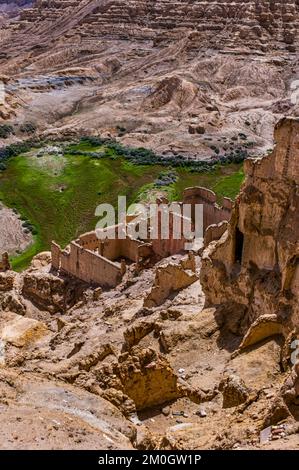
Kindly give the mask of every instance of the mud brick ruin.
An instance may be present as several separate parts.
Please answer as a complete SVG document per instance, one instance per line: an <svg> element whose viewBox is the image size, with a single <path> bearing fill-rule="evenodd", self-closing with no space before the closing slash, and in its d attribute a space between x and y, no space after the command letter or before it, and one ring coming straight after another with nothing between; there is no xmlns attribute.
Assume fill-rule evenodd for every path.
<svg viewBox="0 0 299 470"><path fill-rule="evenodd" d="M98 232L94 231L82 235L76 240L71 242L67 248L62 250L60 246L53 241L51 247L53 270L72 276L91 284L109 287L114 287L120 283L126 271L126 264L131 263L142 264L145 260L150 258L161 259L184 251L186 242L190 241L183 236L183 216L181 216L181 227L182 233L180 239L174 236L174 215L170 213L169 222L169 236L165 239L161 233L161 211L159 214L157 238L151 240L150 233L145 241L128 236L124 240L118 235L123 227L121 225L104 229L105 235L98 237ZM215 224L230 220L232 201L225 197L222 208L217 205L216 196L213 192L204 188L196 187L185 189L183 203L191 205L191 212L193 218L196 203L203 205L203 225L204 233L210 226L209 237L215 239L220 239L219 230ZM109 230L116 230L116 237L112 239L109 235ZM134 223L134 219L129 221L128 218L127 228Z"/></svg>

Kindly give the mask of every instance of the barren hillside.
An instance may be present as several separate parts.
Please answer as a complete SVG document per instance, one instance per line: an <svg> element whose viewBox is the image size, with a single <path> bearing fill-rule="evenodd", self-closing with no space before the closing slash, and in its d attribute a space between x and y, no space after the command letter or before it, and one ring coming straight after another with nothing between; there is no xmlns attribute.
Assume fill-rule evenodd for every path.
<svg viewBox="0 0 299 470"><path fill-rule="evenodd" d="M39 0L32 8L23 10L20 17L6 22L0 33L0 72L6 77L6 104L0 108L2 120L16 124L29 121L35 123L40 134L48 136L93 133L114 136L128 144L152 148L159 152L174 152L205 157L230 150L240 133L247 136L252 153L263 152L272 147L272 130L274 124L283 113L298 115L296 99L292 99L298 76L297 46L298 34L295 26L299 15L297 2L249 1L245 2L161 1L85 1Z"/></svg>

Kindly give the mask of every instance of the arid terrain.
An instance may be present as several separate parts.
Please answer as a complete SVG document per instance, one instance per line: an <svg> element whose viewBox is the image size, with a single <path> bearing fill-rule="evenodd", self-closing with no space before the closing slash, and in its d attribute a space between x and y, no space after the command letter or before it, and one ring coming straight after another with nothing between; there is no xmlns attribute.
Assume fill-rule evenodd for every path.
<svg viewBox="0 0 299 470"><path fill-rule="evenodd" d="M298 337L298 197L297 193L298 171L297 144L299 125L297 120L285 119L276 127L275 138L277 145L273 153L264 158L246 161L246 181L234 206L230 222L212 226L207 231L204 249L186 254L178 254L148 263L130 263L115 287L102 288L69 275L66 268L59 268L57 250L37 255L28 270L18 274L8 269L0 274L1 329L1 395L2 407L1 448L16 448L190 449L297 449L299 444L298 405L298 368L293 367L294 357L293 341ZM108 266L117 265L101 258ZM83 239L93 241L87 234ZM66 251L59 256L70 256Z"/></svg>
<svg viewBox="0 0 299 470"><path fill-rule="evenodd" d="M210 157L215 151L228 152L235 147L242 134L248 136L249 147L255 154L273 147L273 126L284 113L298 115L297 101L291 99L298 84L299 75L297 55L298 34L296 24L299 15L297 2L248 1L244 2L160 1L138 1L86 0L80 1L38 0L32 8L22 10L19 17L5 23L0 30L0 72L5 80L7 96L5 105L0 110L1 117L15 126L16 138L25 137L20 128L25 123L33 123L41 136L53 136L92 133L113 136L128 144L147 147L160 152L177 152L202 158Z"/></svg>
<svg viewBox="0 0 299 470"><path fill-rule="evenodd" d="M180 450L185 449L264 450L299 449L299 368L296 351L299 328L299 194L299 128L297 92L299 88L298 37L299 2L275 1L196 1L38 0L28 9L22 7L27 2L15 2L12 10L0 6L3 13L0 34L0 73L5 86L5 101L0 107L1 146L30 139L70 139L90 135L115 138L124 145L149 148L164 157L181 155L206 162L242 149L249 154L244 164L245 180L235 201L224 199L220 208L212 191L192 187L184 192L184 201L204 204L205 242L185 253L170 240L145 243L130 238L99 242L92 231L72 241L66 249L53 242L50 251L37 254L26 271L12 271L5 256L0 263L0 449L137 449ZM15 247L23 251L32 241L31 234L23 231L18 212L0 205L0 253Z"/></svg>

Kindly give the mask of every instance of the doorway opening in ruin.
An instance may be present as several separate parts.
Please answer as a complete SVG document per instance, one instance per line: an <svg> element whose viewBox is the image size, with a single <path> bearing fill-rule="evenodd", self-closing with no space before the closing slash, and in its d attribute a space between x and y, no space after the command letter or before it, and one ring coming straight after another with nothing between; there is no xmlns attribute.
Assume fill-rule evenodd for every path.
<svg viewBox="0 0 299 470"><path fill-rule="evenodd" d="M238 227L236 228L235 243L235 263L237 263L241 264L242 262L243 253L244 241L244 234L240 231Z"/></svg>

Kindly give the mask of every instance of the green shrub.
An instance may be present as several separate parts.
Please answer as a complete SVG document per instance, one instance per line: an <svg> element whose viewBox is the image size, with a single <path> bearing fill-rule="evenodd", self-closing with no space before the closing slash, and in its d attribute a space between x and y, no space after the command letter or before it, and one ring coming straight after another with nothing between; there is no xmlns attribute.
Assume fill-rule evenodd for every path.
<svg viewBox="0 0 299 470"><path fill-rule="evenodd" d="M31 134L35 133L37 128L35 124L32 122L26 122L20 126L20 132L27 134Z"/></svg>

